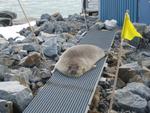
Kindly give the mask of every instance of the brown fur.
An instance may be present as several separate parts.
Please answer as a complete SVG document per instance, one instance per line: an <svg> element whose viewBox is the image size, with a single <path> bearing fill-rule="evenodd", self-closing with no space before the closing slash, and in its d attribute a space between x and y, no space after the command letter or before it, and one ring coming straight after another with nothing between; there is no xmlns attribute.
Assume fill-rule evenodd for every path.
<svg viewBox="0 0 150 113"><path fill-rule="evenodd" d="M67 76L75 77L79 77L91 69L91 68L96 67L95 64L96 62L105 56L105 55L104 51L100 48L96 46L92 45L82 44L84 45L77 45L70 48L63 53L60 58L58 62L56 63L55 68L56 69L60 71L62 73Z"/></svg>

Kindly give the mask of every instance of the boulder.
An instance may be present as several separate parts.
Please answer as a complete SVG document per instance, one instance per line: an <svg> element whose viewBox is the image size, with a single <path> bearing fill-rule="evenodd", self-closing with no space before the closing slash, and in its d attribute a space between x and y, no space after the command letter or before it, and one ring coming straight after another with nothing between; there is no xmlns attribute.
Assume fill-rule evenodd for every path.
<svg viewBox="0 0 150 113"><path fill-rule="evenodd" d="M40 69L36 67L35 67L32 69L33 73L31 77L30 75L30 81L35 83L36 82L42 81L42 79L46 79L51 77L51 73L49 69L45 68L42 68Z"/></svg>
<svg viewBox="0 0 150 113"><path fill-rule="evenodd" d="M58 12L55 13L51 15L57 20L55 21L64 21L63 16Z"/></svg>
<svg viewBox="0 0 150 113"><path fill-rule="evenodd" d="M120 109L124 109L126 111L132 111L138 113L146 113L147 101L143 98L138 95L135 94L125 89L119 89L121 90L116 90L114 100L114 105L115 109L122 110Z"/></svg>
<svg viewBox="0 0 150 113"><path fill-rule="evenodd" d="M91 25L91 29L101 30L102 29L105 27L105 24L101 22L96 22L92 27Z"/></svg>
<svg viewBox="0 0 150 113"><path fill-rule="evenodd" d="M127 90L142 97L143 98L147 99L145 100L150 100L150 88L143 84L143 83L131 82L133 83L128 83L126 87L122 88L125 90Z"/></svg>
<svg viewBox="0 0 150 113"><path fill-rule="evenodd" d="M4 80L4 76L6 72L7 73L10 71L7 66L3 65L0 65L0 81Z"/></svg>
<svg viewBox="0 0 150 113"><path fill-rule="evenodd" d="M27 50L25 51L30 52L36 51L36 49L33 44L26 44L24 45L23 46L23 50Z"/></svg>
<svg viewBox="0 0 150 113"><path fill-rule="evenodd" d="M13 113L18 113L22 112L32 99L33 97L32 93L30 89L24 86L19 84L19 82L15 81L11 81L7 82L0 82L0 99L3 99L8 101L12 101L14 105L14 110L15 112Z"/></svg>
<svg viewBox="0 0 150 113"><path fill-rule="evenodd" d="M143 34L146 29L147 25L142 23L134 23L134 26L139 33L142 34Z"/></svg>
<svg viewBox="0 0 150 113"><path fill-rule="evenodd" d="M16 19L17 18L17 14L13 12L9 11L1 11L0 13L0 17L5 18Z"/></svg>
<svg viewBox="0 0 150 113"><path fill-rule="evenodd" d="M8 101L0 99L0 113L13 113L13 103L10 101Z"/></svg>
<svg viewBox="0 0 150 113"><path fill-rule="evenodd" d="M42 14L40 19L43 20L43 19L48 20L50 20L51 16L50 15L46 13L47 14Z"/></svg>
<svg viewBox="0 0 150 113"><path fill-rule="evenodd" d="M22 59L21 60L19 64L26 67L31 67L38 66L41 62L41 57L40 53L37 52L33 52L31 53L27 56Z"/></svg>
<svg viewBox="0 0 150 113"><path fill-rule="evenodd" d="M12 66L14 65L12 64L14 64L16 60L11 57L12 56L6 55L1 55L0 58L0 63L1 65L5 65L9 67Z"/></svg>
<svg viewBox="0 0 150 113"><path fill-rule="evenodd" d="M145 30L143 35L145 39L146 38L150 40L150 25L148 26L147 26Z"/></svg>
<svg viewBox="0 0 150 113"><path fill-rule="evenodd" d="M64 51L73 46L75 46L75 44L66 42L64 43L63 43L62 47L62 51Z"/></svg>
<svg viewBox="0 0 150 113"><path fill-rule="evenodd" d="M58 53L57 44L57 38L55 37L53 38L51 38L42 44L43 51L44 55L50 58L55 58L56 57Z"/></svg>
<svg viewBox="0 0 150 113"><path fill-rule="evenodd" d="M8 48L9 43L5 38L0 37L0 50L5 49L7 46Z"/></svg>
<svg viewBox="0 0 150 113"><path fill-rule="evenodd" d="M150 101L148 101L148 110L150 113Z"/></svg>
<svg viewBox="0 0 150 113"><path fill-rule="evenodd" d="M25 85L23 86L29 87L29 80L32 75L32 71L28 68L20 67L22 68L15 69L11 69L10 72L5 73L4 80L7 81L17 81L21 83L19 84Z"/></svg>
<svg viewBox="0 0 150 113"><path fill-rule="evenodd" d="M40 26L39 30L44 32L47 33L51 33L49 34L54 33L55 29L55 27L53 23L48 21L46 22Z"/></svg>
<svg viewBox="0 0 150 113"><path fill-rule="evenodd" d="M12 20L9 18L1 18L0 16L0 25L5 26L11 26L12 24Z"/></svg>

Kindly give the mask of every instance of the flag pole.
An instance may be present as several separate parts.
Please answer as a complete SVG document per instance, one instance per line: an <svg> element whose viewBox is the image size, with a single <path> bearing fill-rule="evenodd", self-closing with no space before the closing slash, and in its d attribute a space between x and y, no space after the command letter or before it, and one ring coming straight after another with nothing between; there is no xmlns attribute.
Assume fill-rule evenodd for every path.
<svg viewBox="0 0 150 113"><path fill-rule="evenodd" d="M115 95L115 91L117 83L119 71L119 69L121 62L122 52L123 46L122 48L123 42L123 38L121 34L121 40L119 48L118 57L117 69L115 74L115 78L113 86L113 88L111 96L109 108L108 113L111 113L112 108L113 104L114 97ZM129 13L129 10L126 10L126 13ZM124 27L124 26L124 24L122 30L126 29ZM124 23L125 25L125 21L124 19Z"/></svg>
<svg viewBox="0 0 150 113"><path fill-rule="evenodd" d="M113 104L113 100L115 95L115 91L117 83L118 78L119 68L121 63L122 51L122 46L123 40L121 37L121 41L119 49L118 58L117 68L115 76L115 78L113 86L113 90L112 91L110 103L108 113L111 113L112 108Z"/></svg>

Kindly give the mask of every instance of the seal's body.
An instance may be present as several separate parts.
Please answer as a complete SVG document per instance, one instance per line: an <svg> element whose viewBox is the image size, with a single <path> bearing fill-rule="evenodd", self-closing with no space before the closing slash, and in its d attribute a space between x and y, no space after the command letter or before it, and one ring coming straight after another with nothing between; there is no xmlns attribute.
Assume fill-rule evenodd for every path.
<svg viewBox="0 0 150 113"><path fill-rule="evenodd" d="M62 73L67 76L74 77L79 77L88 71L92 68L95 67L95 63L99 60L105 56L105 52L100 48L96 46L92 45L82 44L84 45L77 45L70 48L65 51L60 57L60 58L56 64L54 69L56 69Z"/></svg>

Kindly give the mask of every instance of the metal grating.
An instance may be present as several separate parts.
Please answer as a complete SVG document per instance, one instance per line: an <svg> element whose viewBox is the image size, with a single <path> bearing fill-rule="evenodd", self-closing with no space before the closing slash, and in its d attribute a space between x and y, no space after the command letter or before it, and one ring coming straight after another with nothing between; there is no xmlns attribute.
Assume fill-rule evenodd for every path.
<svg viewBox="0 0 150 113"><path fill-rule="evenodd" d="M86 73L86 74L79 78L71 78L63 76L62 74L57 71L56 70L54 74L52 77L46 84L44 87L39 93L32 101L24 111L23 113L85 113L87 109L94 92L99 79L101 74L101 70L103 69L103 66L105 59L103 59L98 62L97 63L97 67ZM110 45L113 38L114 32L115 31L108 31L104 32L96 31L90 31L82 41L81 39L81 43L92 44L96 44L94 45L100 46L105 49L108 49Z"/></svg>

